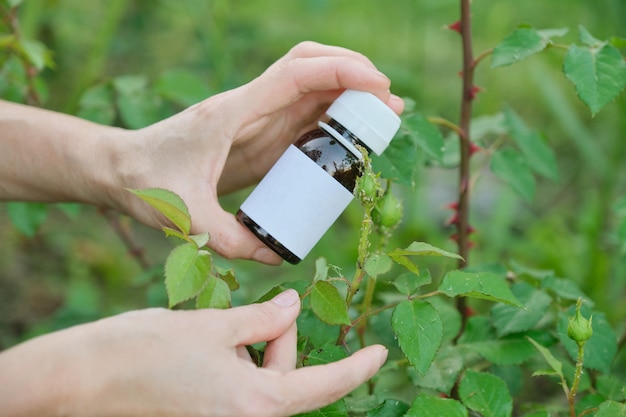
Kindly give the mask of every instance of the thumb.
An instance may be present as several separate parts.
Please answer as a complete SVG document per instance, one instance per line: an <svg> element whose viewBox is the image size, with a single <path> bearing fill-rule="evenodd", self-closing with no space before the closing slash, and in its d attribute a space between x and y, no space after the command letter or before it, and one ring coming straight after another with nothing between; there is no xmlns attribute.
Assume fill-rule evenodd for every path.
<svg viewBox="0 0 626 417"><path fill-rule="evenodd" d="M231 327L233 340L232 343L236 346L245 345L274 340L286 333L295 321L300 311L300 300L299 295L294 289L289 289L279 294L269 301L259 304L255 304L234 308L225 312L229 314L229 323Z"/></svg>

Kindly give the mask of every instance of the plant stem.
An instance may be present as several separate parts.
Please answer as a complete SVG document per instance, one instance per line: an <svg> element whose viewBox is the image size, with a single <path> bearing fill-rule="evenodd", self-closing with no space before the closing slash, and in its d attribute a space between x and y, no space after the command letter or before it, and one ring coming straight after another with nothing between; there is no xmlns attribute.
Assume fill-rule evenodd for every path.
<svg viewBox="0 0 626 417"><path fill-rule="evenodd" d="M568 394L568 401L569 405L570 417L576 417L575 404L575 398L583 371L584 351L584 343L578 343L578 351L576 364L574 378L571 389Z"/></svg>
<svg viewBox="0 0 626 417"><path fill-rule="evenodd" d="M111 228L124 244L126 247L128 252L140 265L145 272L153 267L146 257L143 248L136 243L128 227L125 227L120 220L120 215L110 210L100 210L99 212L106 218Z"/></svg>
<svg viewBox="0 0 626 417"><path fill-rule="evenodd" d="M459 268L465 268L469 261L469 190L471 145L470 134L470 127L472 112L474 67L475 63L473 56L471 25L471 9L470 0L461 0L461 29L463 56L463 84L462 88L459 141L461 153L459 173L458 218L457 228L458 232L458 246L459 254L462 258L458 263Z"/></svg>

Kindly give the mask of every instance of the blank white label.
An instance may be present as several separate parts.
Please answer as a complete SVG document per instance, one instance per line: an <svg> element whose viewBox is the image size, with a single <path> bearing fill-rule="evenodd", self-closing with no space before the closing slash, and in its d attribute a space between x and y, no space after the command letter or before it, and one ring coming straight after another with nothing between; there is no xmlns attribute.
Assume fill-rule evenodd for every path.
<svg viewBox="0 0 626 417"><path fill-rule="evenodd" d="M296 147L291 145L244 202L240 209L285 247L301 259L304 258L350 203L354 196L336 180Z"/></svg>

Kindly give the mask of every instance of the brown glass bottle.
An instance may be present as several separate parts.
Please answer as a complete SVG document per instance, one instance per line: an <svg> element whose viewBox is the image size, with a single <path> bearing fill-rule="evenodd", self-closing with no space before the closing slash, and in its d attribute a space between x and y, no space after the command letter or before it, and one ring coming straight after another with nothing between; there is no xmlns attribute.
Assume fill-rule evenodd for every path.
<svg viewBox="0 0 626 417"><path fill-rule="evenodd" d="M319 128L306 133L296 141L295 146L314 162L342 185L347 190L352 193L361 170L361 159L352 152L322 126ZM246 226L261 240L270 248L284 259L293 264L298 264L302 260L293 253L255 222L240 209L236 216L239 221ZM369 152L368 147L339 123L332 119L328 123L329 127L351 144L361 146Z"/></svg>

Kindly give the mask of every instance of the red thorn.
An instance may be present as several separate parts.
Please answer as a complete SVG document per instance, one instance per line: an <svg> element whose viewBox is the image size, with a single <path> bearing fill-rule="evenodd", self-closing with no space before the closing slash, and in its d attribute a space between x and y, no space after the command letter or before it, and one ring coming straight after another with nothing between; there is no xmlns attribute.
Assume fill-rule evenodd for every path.
<svg viewBox="0 0 626 417"><path fill-rule="evenodd" d="M475 243L472 241L468 241L467 244L468 245L468 249L471 249L475 247Z"/></svg>
<svg viewBox="0 0 626 417"><path fill-rule="evenodd" d="M482 151L482 148L473 142L470 143L469 155L471 156L477 152Z"/></svg>
<svg viewBox="0 0 626 417"><path fill-rule="evenodd" d="M484 90L480 87L475 85L473 85L468 93L468 96L470 100L474 100L476 98L477 94L483 91Z"/></svg>
<svg viewBox="0 0 626 417"><path fill-rule="evenodd" d="M457 209L458 211L458 202L454 201L456 202L452 202L446 205L445 208L456 211Z"/></svg>
<svg viewBox="0 0 626 417"><path fill-rule="evenodd" d="M457 213L455 213L445 222L446 226L449 226L453 224L458 224L459 219Z"/></svg>
<svg viewBox="0 0 626 417"><path fill-rule="evenodd" d="M462 70L458 72L457 75L461 78L463 78L464 74L464 73Z"/></svg>
<svg viewBox="0 0 626 417"><path fill-rule="evenodd" d="M459 20L447 26L447 28L460 34L461 34L461 21Z"/></svg>
<svg viewBox="0 0 626 417"><path fill-rule="evenodd" d="M472 234L475 233L476 229L471 226L468 226L467 228L467 232L468 234Z"/></svg>
<svg viewBox="0 0 626 417"><path fill-rule="evenodd" d="M449 398L449 395L445 393L441 392L437 394L439 395L438 396L441 398Z"/></svg>
<svg viewBox="0 0 626 417"><path fill-rule="evenodd" d="M464 312L464 316L469 318L476 315L476 311L472 308L468 306L466 306Z"/></svg>

